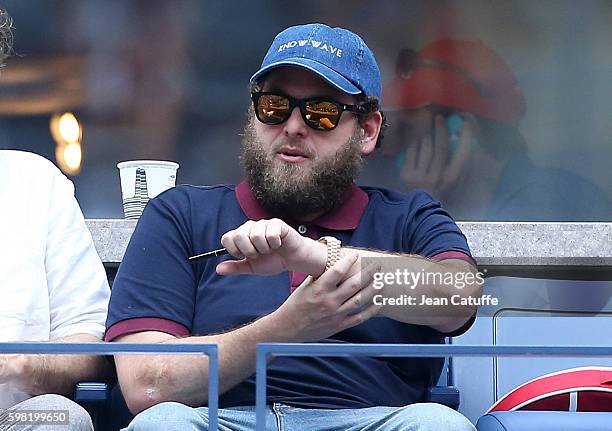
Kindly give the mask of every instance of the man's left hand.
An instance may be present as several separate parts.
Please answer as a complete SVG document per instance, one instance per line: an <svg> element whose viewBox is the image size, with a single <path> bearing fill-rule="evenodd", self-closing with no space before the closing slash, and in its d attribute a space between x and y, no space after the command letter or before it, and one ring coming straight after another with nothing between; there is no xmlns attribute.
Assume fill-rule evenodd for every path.
<svg viewBox="0 0 612 431"><path fill-rule="evenodd" d="M221 239L221 243L231 255L242 260L226 261L219 264L216 269L218 274L223 275L248 274L271 275L290 270L306 272L313 263L313 250L316 246L316 241L302 236L297 231L280 219L269 219L271 220L248 221L239 227L224 234Z"/></svg>

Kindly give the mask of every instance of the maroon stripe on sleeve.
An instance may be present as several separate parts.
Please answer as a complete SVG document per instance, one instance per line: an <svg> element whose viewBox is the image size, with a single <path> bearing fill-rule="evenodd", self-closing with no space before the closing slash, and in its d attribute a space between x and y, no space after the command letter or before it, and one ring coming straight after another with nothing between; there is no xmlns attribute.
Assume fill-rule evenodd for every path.
<svg viewBox="0 0 612 431"><path fill-rule="evenodd" d="M111 326L107 331L105 335L104 340L108 342L113 340L120 336L145 331L155 331L164 332L179 337L187 336L191 334L189 329L183 325L168 319L158 318L133 318L118 322Z"/></svg>
<svg viewBox="0 0 612 431"><path fill-rule="evenodd" d="M440 261L448 259L458 259L466 261L472 265L477 266L477 265L474 259L465 253L457 251L447 251L434 255L431 259L436 261Z"/></svg>

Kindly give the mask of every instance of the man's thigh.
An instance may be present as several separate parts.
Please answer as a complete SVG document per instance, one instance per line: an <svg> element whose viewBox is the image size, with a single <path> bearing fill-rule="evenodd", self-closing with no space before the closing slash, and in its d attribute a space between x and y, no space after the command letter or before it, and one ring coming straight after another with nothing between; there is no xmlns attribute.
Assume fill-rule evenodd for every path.
<svg viewBox="0 0 612 431"><path fill-rule="evenodd" d="M475 431L474 426L462 415L446 406L430 403L423 403L399 407L377 407L361 409L303 409L277 404L266 410L266 431L441 431ZM135 417L126 430L131 431L145 430L150 431L160 430L175 431L208 431L208 408L192 408L179 403L167 402L149 408ZM255 406L230 409L219 409L219 431L253 431L255 427Z"/></svg>
<svg viewBox="0 0 612 431"><path fill-rule="evenodd" d="M7 412L22 413L16 416L4 414L0 420L0 430L7 431L28 431L32 430L41 431L59 431L64 430L87 431L93 431L93 427L91 419L88 413L80 406L67 398L60 395L52 394L47 394L34 397L24 401L8 409ZM44 411L51 414L47 422L43 423L38 420L40 416L31 415L32 417L22 414L25 413L33 413L37 411ZM68 419L68 425L61 425L53 422L53 420L62 419L58 416L54 416L52 412L64 412ZM15 419L24 419L25 421L23 425L16 424Z"/></svg>
<svg viewBox="0 0 612 431"><path fill-rule="evenodd" d="M443 405L431 403L419 403L401 407L377 407L357 409L343 409L327 410L299 409L287 406L274 406L278 415L282 430L319 431L438 431L476 431L474 427L469 420L459 413Z"/></svg>
<svg viewBox="0 0 612 431"><path fill-rule="evenodd" d="M208 407L195 408L174 402L165 402L154 406L136 415L125 431L197 431L209 431ZM256 423L254 406L218 409L218 431L254 431ZM277 431L276 418L269 407L266 411L266 429L270 431Z"/></svg>

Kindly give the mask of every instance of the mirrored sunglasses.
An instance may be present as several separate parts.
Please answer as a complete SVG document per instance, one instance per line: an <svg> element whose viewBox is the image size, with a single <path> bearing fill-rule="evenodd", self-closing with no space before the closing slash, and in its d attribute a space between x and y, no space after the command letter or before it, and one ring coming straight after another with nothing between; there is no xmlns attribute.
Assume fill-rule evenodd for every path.
<svg viewBox="0 0 612 431"><path fill-rule="evenodd" d="M256 116L259 121L265 124L272 125L277 125L283 123L288 120L294 108L299 107L301 115L305 123L314 130L323 131L331 131L338 125L341 115L345 110L357 114L365 114L364 109L359 105L350 105L344 104L329 98L321 97L317 97L301 99L297 99L283 94L271 92L252 92L251 96Z"/></svg>

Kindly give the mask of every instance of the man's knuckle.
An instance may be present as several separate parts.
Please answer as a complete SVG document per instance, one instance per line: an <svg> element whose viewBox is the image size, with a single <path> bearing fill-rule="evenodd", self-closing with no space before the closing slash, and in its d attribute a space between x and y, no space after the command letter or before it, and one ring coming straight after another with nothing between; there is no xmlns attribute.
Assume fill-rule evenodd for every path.
<svg viewBox="0 0 612 431"><path fill-rule="evenodd" d="M353 280L348 283L351 291L358 291L360 290L362 286L360 281L358 280Z"/></svg>
<svg viewBox="0 0 612 431"><path fill-rule="evenodd" d="M251 242L260 242L265 239L261 232L255 232L251 231L249 235L249 240L250 238Z"/></svg>

